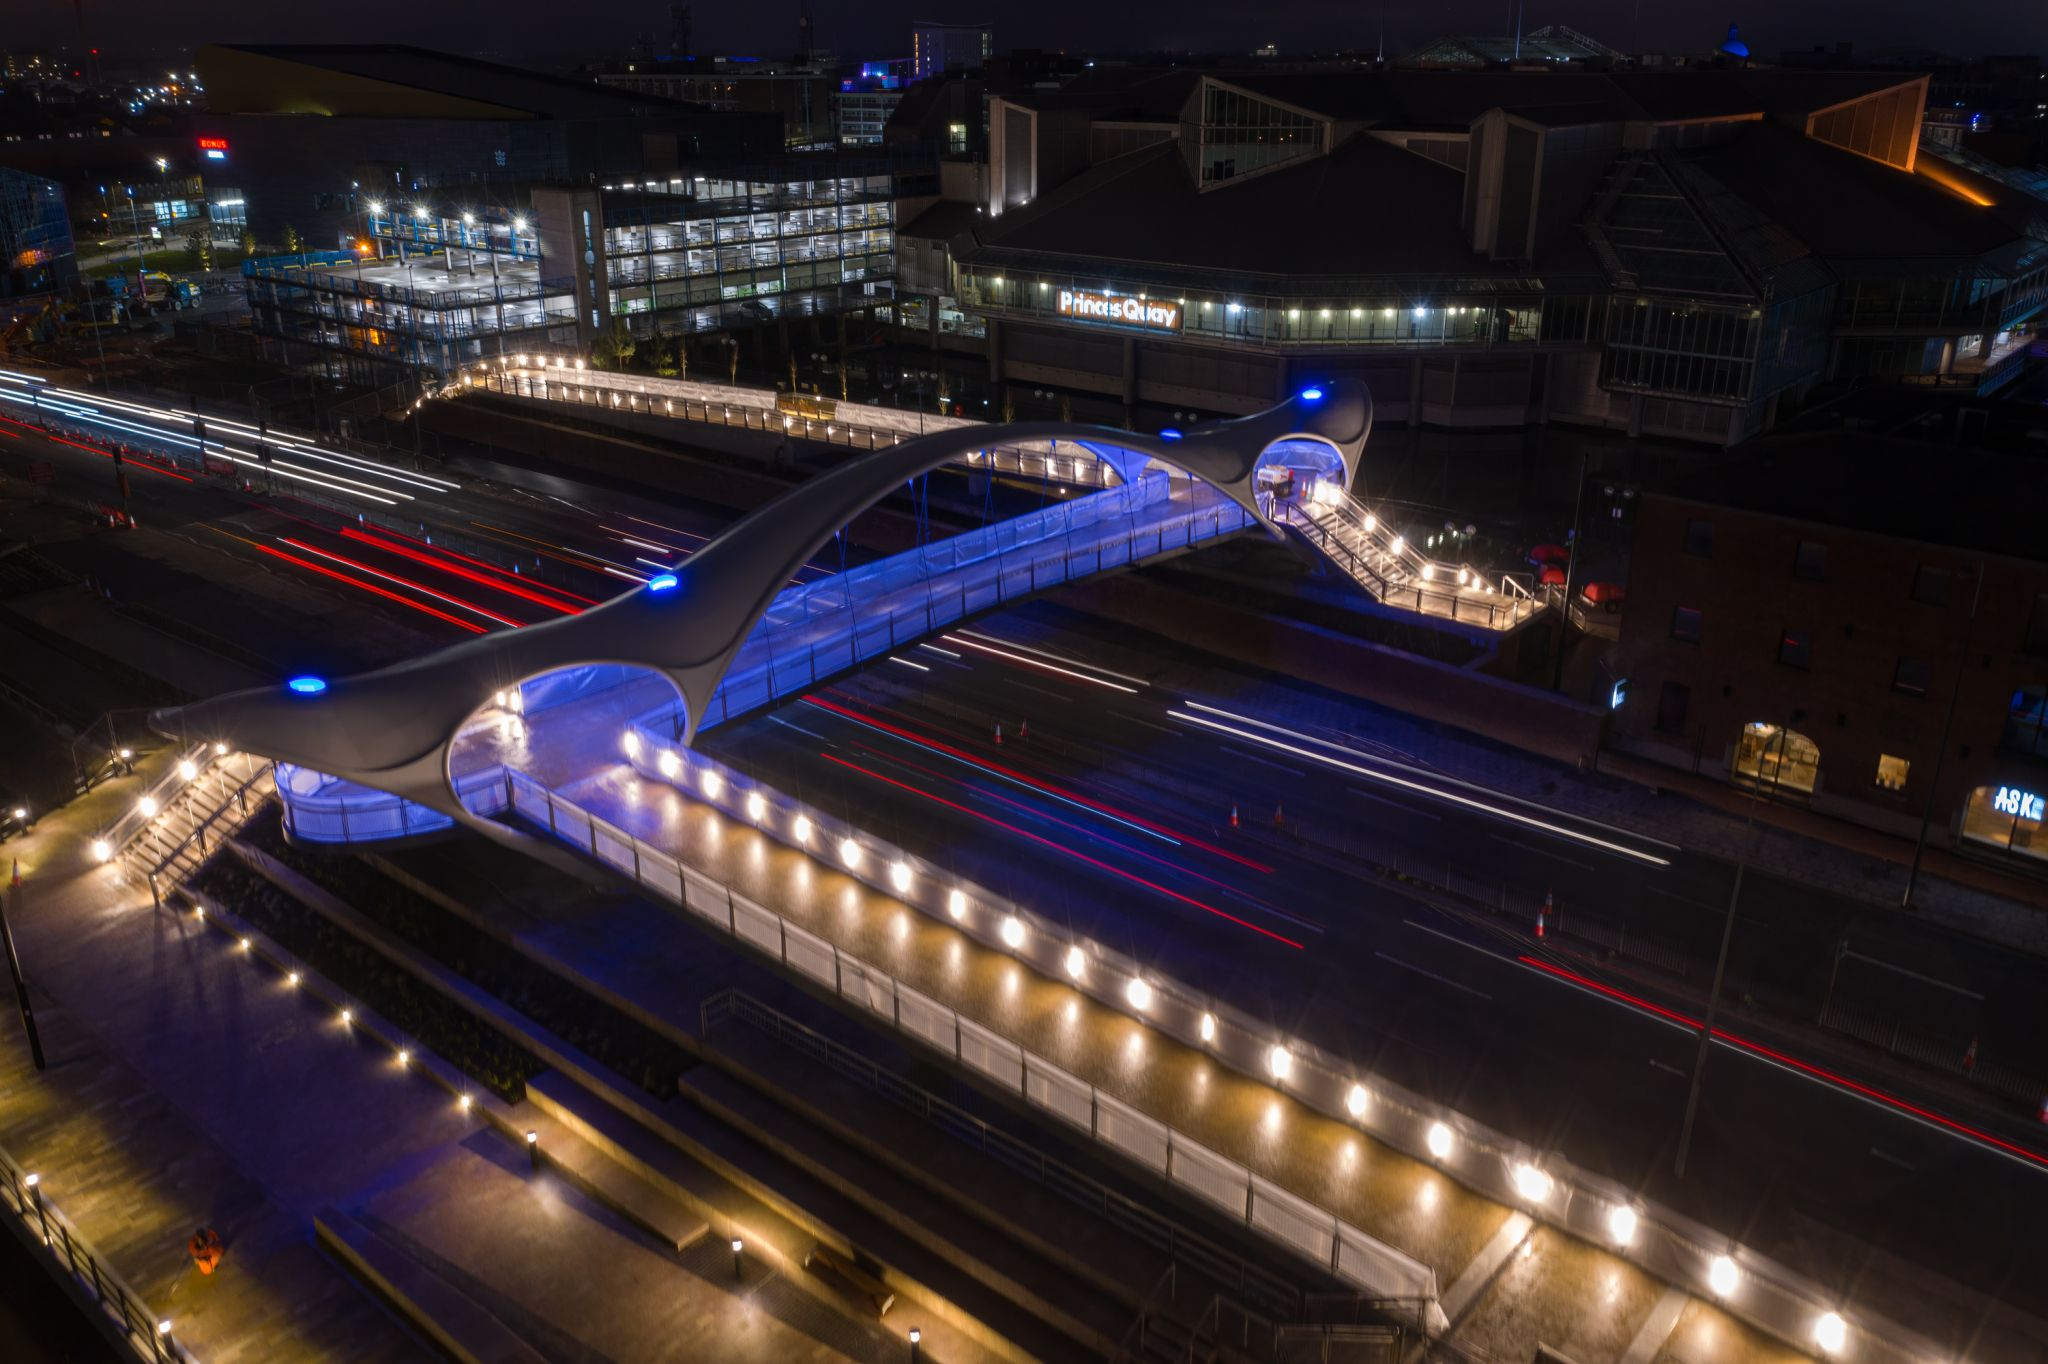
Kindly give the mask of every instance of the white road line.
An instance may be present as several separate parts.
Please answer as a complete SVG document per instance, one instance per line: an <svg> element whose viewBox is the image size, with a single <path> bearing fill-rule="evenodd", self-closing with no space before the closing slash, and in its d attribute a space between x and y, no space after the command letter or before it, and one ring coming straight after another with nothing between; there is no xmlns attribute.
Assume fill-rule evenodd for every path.
<svg viewBox="0 0 2048 1364"><path fill-rule="evenodd" d="M1410 814L1436 822L1441 822L1441 816L1433 812L1419 809L1412 805L1352 786L1344 788L1349 794L1390 807L1406 814Z"/></svg>
<svg viewBox="0 0 2048 1364"><path fill-rule="evenodd" d="M824 736L816 732L788 721L778 716L770 715L768 719L774 723L808 736L821 742L829 742Z"/></svg>
<svg viewBox="0 0 2048 1364"><path fill-rule="evenodd" d="M1682 1079L1687 1078L1687 1072L1662 1062L1652 1057L1648 1064L1653 1068Z"/></svg>
<svg viewBox="0 0 2048 1364"><path fill-rule="evenodd" d="M999 643L1011 648L1057 662L1080 668L1088 668L1102 674L1139 687L1147 685L1144 679L1120 673L1097 664L1069 658L1046 650L976 631L962 629L955 632L970 639L977 639L993 644Z"/></svg>
<svg viewBox="0 0 2048 1364"><path fill-rule="evenodd" d="M1917 1172L1917 1166L1902 1158L1882 1150L1876 1146L1872 1146L1869 1151L1872 1156L1910 1171Z"/></svg>
<svg viewBox="0 0 2048 1364"><path fill-rule="evenodd" d="M1380 952L1375 951L1374 955L1382 960L1455 989L1468 993L1490 1002L1493 998L1490 994Z"/></svg>
<svg viewBox="0 0 2048 1364"><path fill-rule="evenodd" d="M1138 694L1138 687L1113 682L1036 658L1032 658L987 644L976 642L963 631L944 636L950 641L981 652L1004 658L1016 663L1063 675L1101 687L1129 694Z"/></svg>
<svg viewBox="0 0 2048 1364"><path fill-rule="evenodd" d="M1239 749L1231 745L1225 744L1223 750L1241 759L1283 772L1298 779L1306 775L1299 770L1263 758Z"/></svg>
<svg viewBox="0 0 2048 1364"><path fill-rule="evenodd" d="M1563 862L1590 872L1597 870L1592 865L1550 850L1536 847L1501 835L1495 834L1490 836L1493 840L1526 852Z"/></svg>
<svg viewBox="0 0 2048 1364"><path fill-rule="evenodd" d="M1233 726L1178 711L1170 711L1170 716L1254 743L1422 794L1432 799L1453 804L1655 866L1669 867L1668 859L1476 799L1375 770Z"/></svg>
<svg viewBox="0 0 2048 1364"><path fill-rule="evenodd" d="M1182 737L1182 731L1167 726L1163 726L1116 711L1110 711L1111 715L1120 722L1131 724L1159 733L1177 737Z"/></svg>
<svg viewBox="0 0 2048 1364"><path fill-rule="evenodd" d="M891 655L888 660L926 673L932 671L927 665L916 663L899 656Z"/></svg>

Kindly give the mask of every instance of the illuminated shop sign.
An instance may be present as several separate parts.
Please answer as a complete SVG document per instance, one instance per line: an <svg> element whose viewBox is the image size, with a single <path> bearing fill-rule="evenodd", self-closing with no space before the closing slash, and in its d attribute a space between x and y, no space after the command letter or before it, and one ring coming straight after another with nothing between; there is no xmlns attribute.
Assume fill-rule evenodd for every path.
<svg viewBox="0 0 2048 1364"><path fill-rule="evenodd" d="M227 159L229 144L226 139L215 137L201 137L197 139L197 146L206 159L220 161Z"/></svg>
<svg viewBox="0 0 2048 1364"><path fill-rule="evenodd" d="M1115 296L1087 291L1060 289L1057 295L1056 311L1060 316L1139 327L1157 331L1178 332L1182 328L1183 306L1174 302L1143 299L1132 296Z"/></svg>
<svg viewBox="0 0 2048 1364"><path fill-rule="evenodd" d="M2000 786L1995 793L1992 804L1995 811L2023 819L2038 821L2044 820L2044 811L2048 811L2048 802L2042 795L2019 788Z"/></svg>

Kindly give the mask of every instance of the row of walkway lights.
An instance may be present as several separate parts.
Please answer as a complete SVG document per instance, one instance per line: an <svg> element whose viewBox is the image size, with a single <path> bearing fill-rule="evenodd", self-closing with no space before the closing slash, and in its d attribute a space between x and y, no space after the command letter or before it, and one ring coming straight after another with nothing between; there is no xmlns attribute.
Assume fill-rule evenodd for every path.
<svg viewBox="0 0 2048 1364"><path fill-rule="evenodd" d="M1508 1162L1508 1181L1518 1199L1535 1210L1557 1210L1558 1178L1530 1159ZM1718 1303L1736 1298L1744 1277L1733 1254L1723 1252L1705 1257L1704 1286ZM1608 1241L1617 1249L1628 1249L1638 1239L1642 1218L1637 1208L1627 1200L1610 1200L1603 1222ZM1455 1128L1445 1118L1434 1118L1423 1131L1423 1144L1432 1162L1441 1167L1452 1164L1460 1146ZM1837 1355L1847 1346L1847 1321L1838 1311L1827 1310L1814 1317L1812 1337L1824 1354ZM1264 1052L1265 1072L1277 1088L1287 1089L1297 1069L1297 1054L1284 1042L1274 1042ZM1159 995L1151 983L1135 972L1124 980L1121 997L1134 1015L1147 1022ZM1353 1080L1341 1091L1344 1113L1362 1127L1373 1107L1373 1092L1363 1081ZM1022 956L1031 935L1022 917L1011 911L997 921L997 935L1009 951ZM1079 986L1088 983L1091 959L1081 943L1070 943L1059 958L1066 976ZM654 762L663 777L682 791L691 785L683 758L674 749L662 747ZM850 834L839 839L835 849L839 862L850 872L858 872L867 860L868 850ZM911 864L899 857L888 863L887 880L898 896L908 898L916 883ZM710 802L719 802L729 784L723 773L707 765L698 769L697 787ZM748 819L758 830L767 823L771 808L759 790L749 790L741 800ZM945 895L948 916L964 926L971 904L963 889L953 886ZM798 811L789 823L793 843L810 850L815 826L808 815ZM1213 1011L1202 1011L1196 1027L1203 1045L1215 1048L1221 1027ZM638 761L645 741L636 727L628 726L622 743L629 758Z"/></svg>
<svg viewBox="0 0 2048 1364"><path fill-rule="evenodd" d="M160 783L156 789L145 793L135 801L134 812L142 820L144 829L163 812L164 802L155 791L163 789L166 783ZM117 851L114 841L103 833L91 840L90 851L94 861L103 864L110 862ZM201 775L201 767L188 756L180 760L175 767L175 777L188 787ZM216 759L227 756L228 744L216 741L212 746L212 756ZM119 749L119 755L124 762L133 760L133 749ZM26 810L19 809L14 813L17 820L26 819Z"/></svg>

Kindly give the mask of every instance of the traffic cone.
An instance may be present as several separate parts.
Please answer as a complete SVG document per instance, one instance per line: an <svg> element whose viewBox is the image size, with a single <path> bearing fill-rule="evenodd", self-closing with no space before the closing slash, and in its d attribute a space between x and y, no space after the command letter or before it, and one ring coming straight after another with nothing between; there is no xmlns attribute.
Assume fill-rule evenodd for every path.
<svg viewBox="0 0 2048 1364"><path fill-rule="evenodd" d="M1235 828L1240 827L1240 821L1239 808L1237 804L1233 802L1230 812L1230 827Z"/></svg>
<svg viewBox="0 0 2048 1364"><path fill-rule="evenodd" d="M2044 1096L2041 1102L2038 1115L2041 1122L2048 1125L2048 1096Z"/></svg>
<svg viewBox="0 0 2048 1364"><path fill-rule="evenodd" d="M1542 939L1546 937L1547 929L1547 919L1554 907L1553 894L1547 890L1545 900L1540 908L1535 933L1536 938Z"/></svg>
<svg viewBox="0 0 2048 1364"><path fill-rule="evenodd" d="M1017 736L1020 741L1028 741L1028 719L1025 720L1020 720Z"/></svg>
<svg viewBox="0 0 2048 1364"><path fill-rule="evenodd" d="M1273 820L1275 827L1279 828L1284 826L1284 813L1282 805L1276 802Z"/></svg>
<svg viewBox="0 0 2048 1364"><path fill-rule="evenodd" d="M1001 746L1003 742L1002 728L999 722L995 725L994 734L994 742L995 746Z"/></svg>
<svg viewBox="0 0 2048 1364"><path fill-rule="evenodd" d="M1978 1046L1978 1038L1973 1036L1964 1054L1962 1062L1963 1068L1967 1073L1973 1071L1977 1060Z"/></svg>

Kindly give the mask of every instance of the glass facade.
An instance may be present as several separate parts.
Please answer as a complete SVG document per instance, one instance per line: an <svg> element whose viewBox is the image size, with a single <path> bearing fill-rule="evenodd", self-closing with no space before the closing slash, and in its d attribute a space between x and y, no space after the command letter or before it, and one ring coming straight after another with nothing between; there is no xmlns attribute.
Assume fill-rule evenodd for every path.
<svg viewBox="0 0 2048 1364"><path fill-rule="evenodd" d="M894 279L894 207L889 176L873 175L766 181L728 178L696 180L683 192L607 197L603 241L612 314L626 316L641 335L651 331L658 313L663 331L705 331L736 321L760 321L783 313L805 315L835 311L841 287Z"/></svg>
<svg viewBox="0 0 2048 1364"><path fill-rule="evenodd" d="M957 279L963 308L1055 321L1062 326L1115 326L1082 322L1057 314L1056 301L1060 288L1077 288L1119 296L1171 299L1181 305L1180 335L1192 340L1266 347L1502 347L1587 341L1593 301L1587 296L1547 296L1528 281L1508 281L1518 287L1513 293L1488 291L1483 281L1464 281L1465 286L1422 302L1388 287L1349 294L1291 298L1267 295L1201 295L1114 288L1104 291L1099 281L1006 276L984 267L962 266Z"/></svg>
<svg viewBox="0 0 2048 1364"><path fill-rule="evenodd" d="M1322 143L1321 121L1218 84L1205 82L1200 97L1200 122L1194 130L1184 130L1184 143L1195 150L1198 185L1206 188L1320 151Z"/></svg>
<svg viewBox="0 0 2048 1364"><path fill-rule="evenodd" d="M1973 790L1965 807L1960 834L1964 840L2048 863L2048 837L2043 834L2043 798L2034 792L2002 785L1979 787Z"/></svg>
<svg viewBox="0 0 2048 1364"><path fill-rule="evenodd" d="M57 183L0 166L0 298L66 290L76 279L74 244L63 190Z"/></svg>
<svg viewBox="0 0 2048 1364"><path fill-rule="evenodd" d="M1639 298L1609 300L1606 312L1606 346L1602 360L1602 383L1613 387L1686 396L1746 401L1750 395L1761 314L1757 309Z"/></svg>

